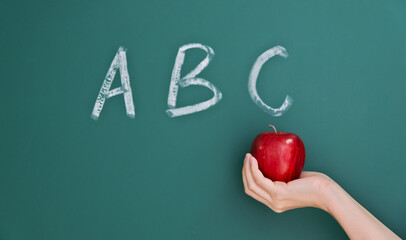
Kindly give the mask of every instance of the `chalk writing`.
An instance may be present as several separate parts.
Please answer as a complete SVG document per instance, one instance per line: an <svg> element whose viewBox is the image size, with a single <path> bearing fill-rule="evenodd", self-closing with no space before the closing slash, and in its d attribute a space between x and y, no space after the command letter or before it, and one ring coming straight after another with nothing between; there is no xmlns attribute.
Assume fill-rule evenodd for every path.
<svg viewBox="0 0 406 240"><path fill-rule="evenodd" d="M112 62L104 80L96 100L91 116L94 120L98 120L99 117L104 105L105 101L109 98L120 94L124 94L124 99L126 110L127 115L131 118L135 118L135 113L133 99L130 84L129 74L127 68L126 49L120 46ZM110 91L110 88L114 79L114 78L118 68L120 72L121 83L121 87L116 88Z"/></svg>
<svg viewBox="0 0 406 240"><path fill-rule="evenodd" d="M172 73L167 103L169 109L165 112L171 117L175 117L193 113L205 110L214 105L221 100L222 94L212 83L204 79L196 77L199 73L205 69L210 62L214 56L214 52L211 47L197 43L192 43L180 47L177 54L174 67ZM179 86L183 88L191 85L196 85L203 86L210 89L215 94L212 98L206 101L192 105L176 108L176 103ZM199 63L196 67L182 78L180 77L181 73L181 69L184 62L185 54L187 50L193 48L199 48L205 51L207 55L204 60Z"/></svg>
<svg viewBox="0 0 406 240"><path fill-rule="evenodd" d="M214 56L214 52L211 47L198 43L191 43L186 45L181 46L178 51L172 73L171 78L167 103L168 107L166 112L169 117L177 117L202 111L207 109L218 103L222 98L222 92L210 82L202 78L195 77L205 69L212 60ZM125 104L127 115L133 119L135 116L134 105L130 83L129 74L127 69L126 48L120 47L115 56L106 75L98 95L91 116L94 120L98 119L105 103L106 99L120 94L124 95ZM282 105L278 108L273 108L264 103L258 94L256 87L257 78L262 67L269 59L277 55L287 58L288 56L286 49L280 46L275 46L261 54L256 60L249 75L248 84L248 91L253 101L257 105L264 111L272 116L282 116L290 107L293 103L293 98L287 95ZM183 88L191 85L202 86L211 90L214 94L211 99L192 105L177 108L176 104L179 87ZM181 79L181 70L185 59L186 51L195 48L204 50L207 54L205 58L191 71ZM118 69L120 71L121 87L110 90L113 80Z"/></svg>
<svg viewBox="0 0 406 240"><path fill-rule="evenodd" d="M256 84L259 73L264 63L276 55L281 56L285 58L289 56L286 49L280 46L276 46L261 54L257 59L253 66L249 75L248 87L248 91L253 101L257 105L264 111L272 116L280 116L284 113L289 109L293 102L293 98L287 95L281 107L275 109L271 107L264 103L257 93Z"/></svg>

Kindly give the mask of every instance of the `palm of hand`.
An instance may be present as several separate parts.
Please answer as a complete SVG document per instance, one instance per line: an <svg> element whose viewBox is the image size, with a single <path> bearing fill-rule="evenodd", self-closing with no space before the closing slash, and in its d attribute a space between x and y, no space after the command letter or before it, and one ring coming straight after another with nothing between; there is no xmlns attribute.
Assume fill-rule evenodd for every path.
<svg viewBox="0 0 406 240"><path fill-rule="evenodd" d="M255 199L266 205L274 211L280 213L291 209L303 207L315 207L324 209L322 198L324 189L326 188L330 181L330 179L324 174L316 172L302 172L299 179L294 180L287 183L275 181L275 183L269 179L264 177L258 167L257 161L251 154L247 154L244 164L243 171L243 180L246 193Z"/></svg>

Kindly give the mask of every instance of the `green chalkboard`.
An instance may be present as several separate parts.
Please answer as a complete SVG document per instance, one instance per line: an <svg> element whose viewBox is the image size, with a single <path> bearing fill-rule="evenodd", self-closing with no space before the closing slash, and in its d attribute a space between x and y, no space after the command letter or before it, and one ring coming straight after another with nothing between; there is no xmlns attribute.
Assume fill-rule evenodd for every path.
<svg viewBox="0 0 406 240"><path fill-rule="evenodd" d="M243 159L255 136L272 124L282 131L297 133L306 146L306 162L303 170L320 171L330 176L379 219L402 238L406 236L406 140L406 4L405 0L333 1L270 1L264 0L242 1L155 1L90 1L86 0L58 1L0 0L0 115L0 239L260 239L346 239L346 234L332 217L319 209L305 208L277 214L244 193L241 175ZM213 84L223 96L216 104L205 110L177 117L168 115L168 95L175 62L180 47L195 42L213 49L209 65L197 76ZM124 47L135 112L134 118L127 116L123 93L106 100L97 121L90 116L108 70L120 46ZM252 100L248 91L249 74L258 56L277 45L287 49L288 57L275 56L263 65L257 79L257 91L263 102L275 108L280 107L288 94L294 99L293 104L280 117L267 114ZM176 107L190 106L210 99L215 95L209 88L197 85L179 88ZM181 77L196 67L207 55L206 51L196 48L186 51ZM110 89L121 87L118 70Z"/></svg>

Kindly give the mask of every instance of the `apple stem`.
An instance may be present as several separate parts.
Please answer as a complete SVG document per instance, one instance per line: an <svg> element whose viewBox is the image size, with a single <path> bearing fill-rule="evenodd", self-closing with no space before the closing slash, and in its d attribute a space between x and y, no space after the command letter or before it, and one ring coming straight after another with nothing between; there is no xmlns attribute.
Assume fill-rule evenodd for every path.
<svg viewBox="0 0 406 240"><path fill-rule="evenodd" d="M276 134L277 133L278 133L276 129L273 125L269 125L269 127L273 128Z"/></svg>

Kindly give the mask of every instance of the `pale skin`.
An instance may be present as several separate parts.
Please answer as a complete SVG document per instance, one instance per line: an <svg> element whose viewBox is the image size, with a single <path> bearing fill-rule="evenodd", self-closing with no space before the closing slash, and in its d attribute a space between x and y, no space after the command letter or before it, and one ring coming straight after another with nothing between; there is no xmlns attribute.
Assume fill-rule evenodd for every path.
<svg viewBox="0 0 406 240"><path fill-rule="evenodd" d="M265 177L259 169L257 161L252 155L248 153L245 158L242 173L244 186L246 194L269 207L269 208L278 213L297 208L306 207L313 207L321 209L327 212L336 219L351 240L373 240L390 239L399 240L400 238L376 218L356 201L343 189L334 181L326 175L318 172L303 171L298 179L286 183L271 180Z"/></svg>

